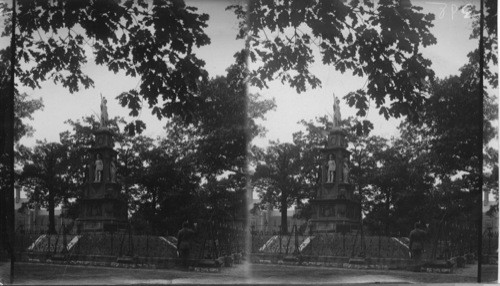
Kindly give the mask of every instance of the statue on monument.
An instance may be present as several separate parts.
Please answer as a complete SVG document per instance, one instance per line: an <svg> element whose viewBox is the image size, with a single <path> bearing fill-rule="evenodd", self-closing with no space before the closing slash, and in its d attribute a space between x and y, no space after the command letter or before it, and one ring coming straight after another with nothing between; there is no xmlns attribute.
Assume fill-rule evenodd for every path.
<svg viewBox="0 0 500 286"><path fill-rule="evenodd" d="M97 157L95 163L95 178L94 182L101 182L102 178L103 166L103 162L100 154L97 154Z"/></svg>
<svg viewBox="0 0 500 286"><path fill-rule="evenodd" d="M101 101L100 110L101 108L100 125L101 127L105 127L107 126L108 118L107 105L107 101L105 97L102 97L102 93L101 95Z"/></svg>
<svg viewBox="0 0 500 286"><path fill-rule="evenodd" d="M110 164L110 181L112 182L116 182L116 165L114 160L112 160Z"/></svg>
<svg viewBox="0 0 500 286"><path fill-rule="evenodd" d="M334 156L330 154L328 164L328 178L327 182L329 183L333 183L335 179L335 175L336 165L335 161L333 157Z"/></svg>
<svg viewBox="0 0 500 286"><path fill-rule="evenodd" d="M333 123L333 127L340 127L341 121L340 102L340 100L333 93L334 97L334 103L333 108L334 114Z"/></svg>
<svg viewBox="0 0 500 286"><path fill-rule="evenodd" d="M344 162L343 167L343 179L344 183L348 183L349 170L349 166L348 165L347 158Z"/></svg>

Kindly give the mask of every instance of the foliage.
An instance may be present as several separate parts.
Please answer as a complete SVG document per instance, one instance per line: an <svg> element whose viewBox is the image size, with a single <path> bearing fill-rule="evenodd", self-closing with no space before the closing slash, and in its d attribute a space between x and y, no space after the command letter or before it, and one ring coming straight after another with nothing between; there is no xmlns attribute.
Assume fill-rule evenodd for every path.
<svg viewBox="0 0 500 286"><path fill-rule="evenodd" d="M361 205L364 211L366 212L370 211L370 205L369 200L373 198L374 194L374 189L372 185L376 177L380 175L379 168L378 154L385 151L388 147L388 143L386 139L376 136L361 136L351 142L353 147L348 149L351 153L351 169L350 174L352 178L352 181L355 185L355 189L361 201Z"/></svg>
<svg viewBox="0 0 500 286"><path fill-rule="evenodd" d="M481 151L496 135L496 131L491 122L498 117L498 111L495 102L489 97L483 97L484 114L481 109L481 100L479 96L478 83L476 73L472 65L465 65L460 76L454 76L441 80L437 80L433 87L433 93L426 105L426 109L422 116L423 120L420 125L417 125L403 134L408 136L412 133L419 136L422 140L426 140L425 144L429 150L432 170L439 178L461 175L468 180L472 188L482 170L483 163ZM477 124L481 121L483 125Z"/></svg>
<svg viewBox="0 0 500 286"><path fill-rule="evenodd" d="M36 99L30 99L28 94L22 93L23 94L18 94L14 97L15 113L14 130L15 134L14 141L17 142L23 137L26 136L31 137L34 131L33 127L26 123L25 119L33 120L32 114L36 111L43 108L43 102L42 98Z"/></svg>
<svg viewBox="0 0 500 286"><path fill-rule="evenodd" d="M470 37L472 39L479 39L480 35L483 35L484 47L484 61L483 66L484 76L488 81L491 86L495 88L498 87L498 37L497 32L498 10L498 3L494 0L484 0L484 28L481 32L480 23L479 11L476 10L474 6L470 5L464 7L469 15L476 15L473 19L472 30ZM479 60L479 48L478 48L468 54L470 63L478 64Z"/></svg>
<svg viewBox="0 0 500 286"><path fill-rule="evenodd" d="M435 167L437 173L445 175L453 175L461 171L469 173L474 172L478 172L477 168L480 164L477 144L481 145L482 139L475 135L481 132L481 127L477 123L477 118L481 116L478 97L474 95L477 89L469 89L463 84L465 79L457 77L452 77L435 83L434 87L433 96L429 99L424 118L424 122L427 135L430 138L429 143L433 153L439 156L439 161ZM489 133L483 136L490 137Z"/></svg>
<svg viewBox="0 0 500 286"><path fill-rule="evenodd" d="M145 136L131 136L120 131L126 123L120 118L111 119L109 125L114 134L115 148L118 152L117 161L117 176L128 198L129 211L135 229L153 230L159 234L174 233L183 221L209 217L216 219L239 219L244 217L246 175L245 171L248 140L261 134L264 129L255 121L263 117L264 113L275 106L273 101L261 100L258 95L250 95L247 101L242 65L235 65L228 69L228 76L212 79L201 86L200 96L204 98L205 104L191 113L196 122L187 124L180 116L173 116L165 127L165 134L157 138L152 138ZM72 129L61 133L61 143L69 148L70 158L73 162L66 175L71 178L75 191L71 193L73 199L70 208L73 217L78 217L77 211L80 197L79 186L84 182L87 171L86 164L89 154L88 148L94 144L93 130L98 129L98 123L92 116L79 121L67 121ZM246 113L247 107L252 112Z"/></svg>
<svg viewBox="0 0 500 286"><path fill-rule="evenodd" d="M259 195L261 199L261 206L268 204L280 210L281 214L281 230L284 234L288 232L287 225L287 209L294 203L300 201L300 197L306 186L304 178L301 173L303 164L302 163L301 148L297 145L289 143L270 142L270 146L265 151L261 153L254 173L252 179L252 185L254 189Z"/></svg>
<svg viewBox="0 0 500 286"><path fill-rule="evenodd" d="M196 192L200 178L191 162L189 157L176 156L180 154L167 152L171 146L164 140L155 141L149 138L140 136L133 139L131 143L130 153L126 153L129 161L125 167L126 190L131 199L130 205L134 220L141 216L155 232L164 233L166 229L170 234L176 231L176 227L186 220L198 217L199 201L196 196Z"/></svg>
<svg viewBox="0 0 500 286"><path fill-rule="evenodd" d="M420 48L435 44L436 40L429 30L433 25L434 15L421 13L422 8L415 6L406 7L400 5L399 1L383 0L374 5L372 1L289 1L255 0L249 2L248 7L237 5L229 6L240 20L240 29L238 37L247 39L250 59L257 69L250 71L250 83L261 88L267 87L267 81L278 80L288 84L299 92L304 92L307 86L314 88L321 85L320 80L310 72L311 64L315 62L314 50L319 50L323 65L331 65L338 71L344 73L350 69L354 75L368 78L366 88L350 93L345 97L350 106L355 106L358 110L357 115L364 116L368 107L368 99L374 100L380 113L386 117L406 115L414 117L416 111L421 109L428 82L432 81L434 73L430 68L431 62L421 54Z"/></svg>
<svg viewBox="0 0 500 286"><path fill-rule="evenodd" d="M24 166L21 176L22 185L26 187L29 191L28 195L31 204L36 204L48 209L49 213L49 233L56 233L55 223L54 209L64 198L69 196L67 188L69 184L66 170L69 165L67 147L59 143L49 143L45 141L38 141L30 155L27 162Z"/></svg>
<svg viewBox="0 0 500 286"><path fill-rule="evenodd" d="M301 164L300 174L303 178L303 185L301 191L295 195L295 202L298 210L299 208L298 217L308 219L310 218L312 209L307 199L311 199L315 198L318 191L321 169L318 163L321 157L320 148L326 144L326 135L328 131L332 126L332 122L328 121L328 116L323 116L325 117L316 118L316 123L309 121L301 120L300 124L305 127L305 131L301 131L293 133L293 141L300 151L301 160L300 164Z"/></svg>
<svg viewBox="0 0 500 286"><path fill-rule="evenodd" d="M499 207L498 203L499 199L498 197L499 191L499 186L498 184L499 180L498 157L498 150L487 146L485 154L485 161L484 168L487 169L483 171L483 190L494 195L496 203L497 204L493 204L487 212L488 215L492 215L499 212Z"/></svg>
<svg viewBox="0 0 500 286"><path fill-rule="evenodd" d="M383 223L385 234L398 233L405 235L410 231L415 221L429 221L433 214L432 208L434 205L430 200L430 194L434 181L434 177L429 174L429 165L422 154L418 154L410 144L402 139L398 139L391 142L391 145L382 145L380 149L375 151L373 155L376 162L376 165L370 177L367 206L370 211L367 216L367 224L373 229L373 221L379 221Z"/></svg>
<svg viewBox="0 0 500 286"><path fill-rule="evenodd" d="M188 121L192 119L189 112L199 105L198 91L199 83L207 79L207 73L203 68L204 62L197 57L192 49L209 44L210 40L203 29L207 27L208 15L196 13L196 8L188 6L182 0L164 1L125 0L121 1L106 0L99 1L20 1L18 5L16 37L17 47L17 62L16 73L20 83L33 88L40 88L40 84L48 79L61 84L72 93L93 86L93 80L85 73L84 68L89 59L85 46L91 47L95 64L105 66L114 73L123 71L126 75L139 78L140 82L139 88L123 92L117 97L121 104L130 108L132 116L138 116L141 98L146 100L153 113L159 118L177 115ZM142 130L144 126L142 122L128 124L127 130L131 133ZM10 19L6 19L3 36L8 36L13 26Z"/></svg>
<svg viewBox="0 0 500 286"><path fill-rule="evenodd" d="M167 177L178 184L161 188L161 192L166 192L166 204L158 209L162 216L177 220L179 225L184 220L188 219L192 220L196 217L202 217L220 220L244 220L246 205L246 172L248 156L248 144L253 138L262 134L264 130L257 120L263 117L266 112L274 107L274 102L270 100L261 100L259 95L255 94L246 95L244 54L236 53L236 63L228 68L226 76L216 77L201 85L200 94L204 101L204 105L193 111L194 123L187 123L177 117L171 118L165 128L165 134L156 144L168 158L159 169L171 168L171 173ZM147 193L152 194L149 189Z"/></svg>
<svg viewBox="0 0 500 286"><path fill-rule="evenodd" d="M199 197L205 208L204 214L205 214L209 221L215 221L232 223L237 222L241 223L241 221L246 219L247 211L247 204L246 199L247 189L245 188L246 178L238 174L234 174L222 179L217 180L213 178L207 182L199 192Z"/></svg>
<svg viewBox="0 0 500 286"><path fill-rule="evenodd" d="M135 182L130 191L139 199L133 204L136 212L133 217L141 217L147 221L156 220L155 226L162 225L170 233L175 230L172 225L179 227L182 221L203 217L215 220L235 220L244 219L246 206L246 190L247 146L254 137L260 135L264 130L256 120L263 117L268 110L274 107L274 102L260 99L259 95L254 94L247 97L245 81L244 54L236 53L236 64L228 68L226 76L214 78L201 85L200 94L205 103L191 113L196 122L188 123L175 116L169 120L165 128L165 134L149 147L141 147L142 151L137 150L133 157L141 156L141 164L136 173L129 176ZM140 146L140 142L131 142L130 146Z"/></svg>
<svg viewBox="0 0 500 286"><path fill-rule="evenodd" d="M483 44L483 77L488 81L490 88L498 89L498 36L497 32L498 18L498 5L497 1L491 0L484 0L484 14L483 29L481 30L480 19L481 21L480 13L477 8L471 5L465 7L470 15L474 15L472 27L471 39L480 39L482 36ZM492 137L498 137L496 129L490 122L498 117L498 104L495 100L496 96L487 93L485 88L483 91L483 136L482 140L485 147L483 150L483 189L494 192L497 202L487 213L492 213L498 210L498 184L495 183L491 184L492 180L496 181L498 169L498 160L492 162L491 159L497 157L498 150L487 146ZM462 68L462 74L467 72L474 75L479 68L480 51L479 47L468 54L469 59L469 63ZM476 75L475 80L479 80Z"/></svg>
<svg viewBox="0 0 500 286"><path fill-rule="evenodd" d="M482 171L487 170L486 184L491 190L495 190L494 186L488 183L495 177L497 165L490 160L496 157L496 152L487 146L490 141L496 137L496 131L491 122L497 118L497 109L490 97L483 97L484 114L480 108L482 99L479 95L477 73L470 63L461 68L461 75L438 80L432 85L431 95L425 106L425 110L421 115L422 120L418 125L405 121L399 128L401 132L401 142L410 155L409 160L420 161L421 171L427 176L429 185L422 184L423 194L430 199L425 200L424 207L419 214L422 220L433 221L437 223L435 227L440 228L447 222L451 222L473 228L477 214L476 210L480 200L481 194L478 190L478 185ZM408 204L411 210L421 205L415 197ZM486 152L486 163L483 168L483 157L482 150Z"/></svg>

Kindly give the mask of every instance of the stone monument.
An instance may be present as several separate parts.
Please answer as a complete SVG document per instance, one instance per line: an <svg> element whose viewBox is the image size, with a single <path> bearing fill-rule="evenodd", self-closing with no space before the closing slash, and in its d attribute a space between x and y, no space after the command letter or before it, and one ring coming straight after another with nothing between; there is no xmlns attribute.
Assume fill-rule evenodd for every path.
<svg viewBox="0 0 500 286"><path fill-rule="evenodd" d="M82 198L79 217L76 221L78 232L92 232L115 231L119 229L125 229L127 225L127 206L126 199L121 192L121 186L116 180L116 157L117 153L114 149L113 133L107 126L108 116L106 104L106 98L101 98L101 105L100 126L94 133L96 139L94 146L90 149L90 153L86 181L81 187L82 193Z"/></svg>
<svg viewBox="0 0 500 286"><path fill-rule="evenodd" d="M320 167L320 179L318 191L316 199L310 201L313 208L313 214L309 224L311 232L341 232L345 233L354 231L358 229L360 224L361 206L359 199L356 199L353 194L354 188L349 179L349 165L350 153L347 149L348 143L346 138L347 134L345 130L341 127L340 102L335 95L333 108L334 112L333 122L333 126L328 135L328 139L325 146L322 150L322 156L319 163Z"/></svg>

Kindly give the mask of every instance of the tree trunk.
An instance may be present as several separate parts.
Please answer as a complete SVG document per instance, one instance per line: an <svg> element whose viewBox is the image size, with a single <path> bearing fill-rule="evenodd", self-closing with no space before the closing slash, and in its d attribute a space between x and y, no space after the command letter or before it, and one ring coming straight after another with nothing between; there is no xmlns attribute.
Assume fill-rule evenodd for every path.
<svg viewBox="0 0 500 286"><path fill-rule="evenodd" d="M48 233L51 234L56 234L55 220L55 216L54 212L55 206L53 190L51 190L53 189L49 190L48 201L49 222L49 226Z"/></svg>
<svg viewBox="0 0 500 286"><path fill-rule="evenodd" d="M150 224L152 230L156 230L159 227L157 215L157 208L158 196L158 192L155 187L152 192L152 202L153 210L152 208L153 216L151 219ZM149 232L149 229L148 230Z"/></svg>
<svg viewBox="0 0 500 286"><path fill-rule="evenodd" d="M287 196L286 196L282 194L281 199L281 232L282 234L286 234L288 233L287 222Z"/></svg>
<svg viewBox="0 0 500 286"><path fill-rule="evenodd" d="M390 236L389 231L389 225L391 220L390 217L390 195L388 194L386 194L386 206L385 204L386 210L386 217L385 230L386 236Z"/></svg>

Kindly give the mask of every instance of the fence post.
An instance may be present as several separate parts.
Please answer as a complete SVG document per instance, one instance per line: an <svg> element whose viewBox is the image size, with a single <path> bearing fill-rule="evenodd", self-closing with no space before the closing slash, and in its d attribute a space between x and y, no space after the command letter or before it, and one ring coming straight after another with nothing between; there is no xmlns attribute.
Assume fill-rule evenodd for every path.
<svg viewBox="0 0 500 286"><path fill-rule="evenodd" d="M148 258L149 256L149 232L147 232L146 235L146 254Z"/></svg>
<svg viewBox="0 0 500 286"><path fill-rule="evenodd" d="M210 233L212 241L213 247L212 253L213 253L215 259L217 259L219 257L219 253L217 245L217 240L218 238L216 232L216 226L214 221L212 221L212 223Z"/></svg>
<svg viewBox="0 0 500 286"><path fill-rule="evenodd" d="M82 243L76 243L76 247L73 252L74 255L75 253L78 254L80 253L80 244ZM83 237L83 234L79 239L80 241Z"/></svg>
<svg viewBox="0 0 500 286"><path fill-rule="evenodd" d="M128 247L127 256L131 256L132 255L131 248L132 241L131 240L131 227L129 223L128 228Z"/></svg>
<svg viewBox="0 0 500 286"><path fill-rule="evenodd" d="M380 231L379 229L378 236L378 256L380 259L381 255L381 236Z"/></svg>
<svg viewBox="0 0 500 286"><path fill-rule="evenodd" d="M231 225L226 224L227 233L226 237L227 237L229 243L228 244L228 255L231 256L233 251L233 245L234 241L233 230L231 226Z"/></svg>
<svg viewBox="0 0 500 286"><path fill-rule="evenodd" d="M113 243L114 237L114 233L112 230L110 240L110 255L113 256L114 252Z"/></svg>
<svg viewBox="0 0 500 286"><path fill-rule="evenodd" d="M67 245L66 228L64 222L62 223L63 239L63 248L61 252L63 253L67 253Z"/></svg>
<svg viewBox="0 0 500 286"><path fill-rule="evenodd" d="M298 256L300 253L298 239L297 226L295 223L294 226L293 230L295 233L295 251Z"/></svg>
<svg viewBox="0 0 500 286"><path fill-rule="evenodd" d="M345 237L346 233L344 232L342 232L343 236L343 256L345 257L346 256L345 249Z"/></svg>
<svg viewBox="0 0 500 286"><path fill-rule="evenodd" d="M240 253L240 245L242 237L241 233L241 229L239 227L236 231L237 242L236 247L236 253Z"/></svg>
<svg viewBox="0 0 500 286"><path fill-rule="evenodd" d="M250 237L249 241L250 243L250 247L251 253L258 252L256 251L255 250L255 240L254 242L255 236L255 226L253 223L250 228Z"/></svg>
<svg viewBox="0 0 500 286"><path fill-rule="evenodd" d="M56 254L57 252L57 248L59 241L59 235L57 234L55 242L54 247L53 253ZM60 231L59 232L60 234Z"/></svg>
<svg viewBox="0 0 500 286"><path fill-rule="evenodd" d="M47 234L48 240L47 248L46 250L47 254L50 254L51 239L51 235L49 234Z"/></svg>
<svg viewBox="0 0 500 286"><path fill-rule="evenodd" d="M488 233L488 255L492 254L491 253L491 242L492 236L493 236L491 231L492 227L488 227L487 229Z"/></svg>
<svg viewBox="0 0 500 286"><path fill-rule="evenodd" d="M281 228L280 226L280 231L278 233L279 237L278 235L279 239L279 254L282 254L282 233Z"/></svg>
<svg viewBox="0 0 500 286"><path fill-rule="evenodd" d="M121 257L123 252L123 245L125 232L123 231L122 231L120 243L120 246L118 256Z"/></svg>
<svg viewBox="0 0 500 286"><path fill-rule="evenodd" d="M310 241L309 243L310 247L309 245L310 250L310 254L313 255L314 255L314 251L313 244L314 240L311 235L310 237L309 235Z"/></svg>

